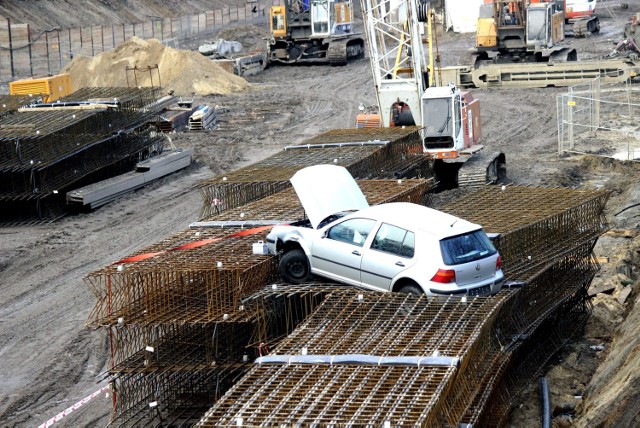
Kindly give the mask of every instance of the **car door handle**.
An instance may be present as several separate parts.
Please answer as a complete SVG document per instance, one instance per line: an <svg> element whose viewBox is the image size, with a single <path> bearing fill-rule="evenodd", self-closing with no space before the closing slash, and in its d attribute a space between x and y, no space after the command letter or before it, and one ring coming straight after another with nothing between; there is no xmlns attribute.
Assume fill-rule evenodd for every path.
<svg viewBox="0 0 640 428"><path fill-rule="evenodd" d="M362 254L357 250L355 250L351 253L354 255L360 256Z"/></svg>
<svg viewBox="0 0 640 428"><path fill-rule="evenodd" d="M403 262L399 261L398 261L394 264L401 267L404 267L405 266Z"/></svg>

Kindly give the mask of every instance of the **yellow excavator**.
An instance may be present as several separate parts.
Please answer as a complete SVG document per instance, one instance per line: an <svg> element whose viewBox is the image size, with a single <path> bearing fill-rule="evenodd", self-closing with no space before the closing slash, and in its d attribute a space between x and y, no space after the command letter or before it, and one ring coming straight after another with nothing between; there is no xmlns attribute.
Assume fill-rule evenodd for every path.
<svg viewBox="0 0 640 428"><path fill-rule="evenodd" d="M285 0L282 5L270 7L270 23L269 62L289 63L328 63L335 66L346 65L348 61L363 58L365 49L363 36L354 32L352 0Z"/></svg>
<svg viewBox="0 0 640 428"><path fill-rule="evenodd" d="M481 61L490 61L494 63L533 62L564 62L577 60L577 53L575 49L561 45L565 38L565 14L561 2L531 2L527 0L512 1L496 0L487 0L480 8L479 18L477 22L476 45L477 60L475 66L481 65Z"/></svg>

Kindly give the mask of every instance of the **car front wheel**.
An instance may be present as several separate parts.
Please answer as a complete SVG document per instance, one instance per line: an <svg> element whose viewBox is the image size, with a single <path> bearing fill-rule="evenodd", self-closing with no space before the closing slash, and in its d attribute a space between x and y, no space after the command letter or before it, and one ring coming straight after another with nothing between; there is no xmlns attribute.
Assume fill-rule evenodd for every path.
<svg viewBox="0 0 640 428"><path fill-rule="evenodd" d="M293 284L301 284L309 280L311 276L310 273L310 268L308 260L303 250L299 249L295 249L283 254L280 260L278 270L281 277L286 281Z"/></svg>

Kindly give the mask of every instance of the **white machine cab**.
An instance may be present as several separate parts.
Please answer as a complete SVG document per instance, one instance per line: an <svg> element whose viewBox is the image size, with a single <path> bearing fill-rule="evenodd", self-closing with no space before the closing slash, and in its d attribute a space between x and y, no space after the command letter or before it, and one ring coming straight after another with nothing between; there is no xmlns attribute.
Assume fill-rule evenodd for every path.
<svg viewBox="0 0 640 428"><path fill-rule="evenodd" d="M503 280L500 256L480 226L454 216L416 204L404 202L368 206L366 199L356 182L345 168L333 165L318 165L298 171L291 180L309 219L290 225L275 226L267 237L269 252L280 256L279 273L286 282L302 283L317 275L350 285L379 291L396 291L415 294L440 295L458 294L481 295L492 294L500 290Z"/></svg>

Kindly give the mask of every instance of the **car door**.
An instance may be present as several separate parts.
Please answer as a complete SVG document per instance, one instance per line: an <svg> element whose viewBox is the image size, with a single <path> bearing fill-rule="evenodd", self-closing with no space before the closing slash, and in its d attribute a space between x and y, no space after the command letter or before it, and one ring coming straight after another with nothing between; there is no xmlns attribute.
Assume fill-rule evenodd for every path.
<svg viewBox="0 0 640 428"><path fill-rule="evenodd" d="M361 270L361 285L366 288L377 289L388 291L391 289L392 280L401 272L406 269L414 263L415 249L415 234L408 230L395 226L383 222L371 242L370 246L365 252L362 259Z"/></svg>
<svg viewBox="0 0 640 428"><path fill-rule="evenodd" d="M360 269L364 245L370 232L376 223L374 219L358 218L352 218L336 224L328 228L321 238L314 240L311 249L311 264L313 273L352 285L360 285Z"/></svg>

